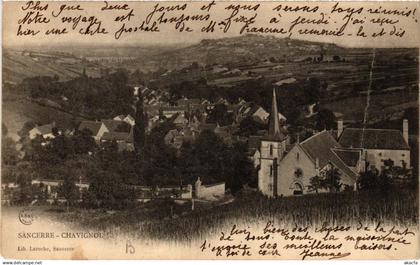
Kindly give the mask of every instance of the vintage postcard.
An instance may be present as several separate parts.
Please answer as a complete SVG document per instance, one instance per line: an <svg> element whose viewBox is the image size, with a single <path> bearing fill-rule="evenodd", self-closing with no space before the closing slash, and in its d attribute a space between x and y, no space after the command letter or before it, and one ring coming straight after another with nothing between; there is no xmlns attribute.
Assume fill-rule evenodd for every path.
<svg viewBox="0 0 420 265"><path fill-rule="evenodd" d="M1 256L10 259L261 259L296 260L419 259L419 84L420 2L388 2L166 1L4 1L3 5L1 176Z"/></svg>

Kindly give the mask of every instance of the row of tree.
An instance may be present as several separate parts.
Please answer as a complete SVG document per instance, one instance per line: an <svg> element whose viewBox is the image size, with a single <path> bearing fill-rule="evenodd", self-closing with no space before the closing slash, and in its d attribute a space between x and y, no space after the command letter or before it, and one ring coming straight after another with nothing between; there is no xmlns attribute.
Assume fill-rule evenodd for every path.
<svg viewBox="0 0 420 265"><path fill-rule="evenodd" d="M41 76L25 78L20 85L33 99L49 99L59 103L59 105L67 111L87 116L98 119L105 117L113 117L119 115L125 115L133 112L132 106L133 102L133 88L128 86L130 74L126 69L119 69L104 76L96 78L89 77L85 74L67 81L60 81L58 77Z"/></svg>

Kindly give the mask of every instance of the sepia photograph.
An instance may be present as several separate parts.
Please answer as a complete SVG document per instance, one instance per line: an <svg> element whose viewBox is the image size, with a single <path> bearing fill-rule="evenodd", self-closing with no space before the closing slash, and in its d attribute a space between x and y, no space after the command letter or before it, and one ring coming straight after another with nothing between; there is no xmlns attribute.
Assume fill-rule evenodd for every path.
<svg viewBox="0 0 420 265"><path fill-rule="evenodd" d="M419 4L415 2L236 2L200 1L193 2L47 1L4 1L3 6L2 80L1 203L1 256L10 259L284 259L308 260L377 259L419 259Z"/></svg>

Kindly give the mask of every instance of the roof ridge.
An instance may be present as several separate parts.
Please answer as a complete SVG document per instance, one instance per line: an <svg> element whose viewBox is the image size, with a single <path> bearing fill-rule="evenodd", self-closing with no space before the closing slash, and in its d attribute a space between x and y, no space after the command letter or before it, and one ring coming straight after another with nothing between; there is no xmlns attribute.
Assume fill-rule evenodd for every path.
<svg viewBox="0 0 420 265"><path fill-rule="evenodd" d="M401 130L395 129L389 129L373 128L344 128L344 130L342 131L349 130L374 130L389 131L397 131L401 132Z"/></svg>
<svg viewBox="0 0 420 265"><path fill-rule="evenodd" d="M340 151L355 152L359 152L363 149L361 148L347 148L343 147L339 146L341 147L336 147L330 148L335 151Z"/></svg>
<svg viewBox="0 0 420 265"><path fill-rule="evenodd" d="M302 144L308 141L316 136L321 135L321 134L329 131L326 130L322 130L324 131L321 131L311 136L304 140L305 141L300 142L300 144Z"/></svg>
<svg viewBox="0 0 420 265"><path fill-rule="evenodd" d="M340 161L342 162L344 166L348 168L350 171L356 175L356 177L355 178L351 177L353 176L347 175L353 179L357 179L357 174L359 174L354 171L343 161L341 159L338 155L333 152L335 155L339 160ZM329 162L333 164L334 166L335 164L335 167L341 170L339 166L336 165L333 161L329 160ZM344 171L343 173L345 173Z"/></svg>
<svg viewBox="0 0 420 265"><path fill-rule="evenodd" d="M335 151L334 148L331 148L331 150L334 154L340 161L344 163L344 166L345 164L348 168L349 166L349 169L351 169L350 166L347 165Z"/></svg>

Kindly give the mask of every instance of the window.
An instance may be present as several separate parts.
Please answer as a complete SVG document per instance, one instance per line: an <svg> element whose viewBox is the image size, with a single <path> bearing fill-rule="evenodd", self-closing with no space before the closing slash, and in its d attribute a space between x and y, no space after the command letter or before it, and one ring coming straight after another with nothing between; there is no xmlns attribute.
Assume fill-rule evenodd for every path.
<svg viewBox="0 0 420 265"><path fill-rule="evenodd" d="M294 173L294 176L297 178L301 178L303 175L303 170L301 168L297 168Z"/></svg>
<svg viewBox="0 0 420 265"><path fill-rule="evenodd" d="M405 154L404 153L400 156L405 157Z"/></svg>
<svg viewBox="0 0 420 265"><path fill-rule="evenodd" d="M270 156L274 155L273 154L273 145L270 144L269 149Z"/></svg>
<svg viewBox="0 0 420 265"><path fill-rule="evenodd" d="M299 152L297 152L296 155L296 160L299 161Z"/></svg>
<svg viewBox="0 0 420 265"><path fill-rule="evenodd" d="M273 191L273 184L270 183L269 185L268 183L268 187L269 191Z"/></svg>
<svg viewBox="0 0 420 265"><path fill-rule="evenodd" d="M274 176L273 175L273 167L274 166L270 165L270 177Z"/></svg>

